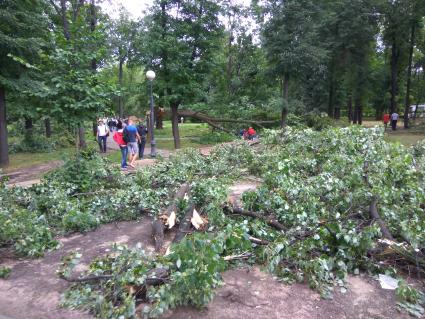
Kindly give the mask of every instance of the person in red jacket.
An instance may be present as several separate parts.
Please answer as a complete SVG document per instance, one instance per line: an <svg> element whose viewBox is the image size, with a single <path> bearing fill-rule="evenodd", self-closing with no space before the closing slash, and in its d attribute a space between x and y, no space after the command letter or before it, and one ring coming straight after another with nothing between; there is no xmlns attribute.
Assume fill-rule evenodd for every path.
<svg viewBox="0 0 425 319"><path fill-rule="evenodd" d="M255 130L251 127L249 127L249 129L247 131L247 136L249 140L253 140L254 136L255 138L257 134Z"/></svg>
<svg viewBox="0 0 425 319"><path fill-rule="evenodd" d="M123 169L127 169L127 159L128 151L127 144L124 140L123 135L123 125L121 121L118 121L117 126L117 130L118 131L114 132L113 138L120 148L122 157L121 162L121 168Z"/></svg>
<svg viewBox="0 0 425 319"><path fill-rule="evenodd" d="M385 128L386 129L390 119L390 115L387 113L386 112L383 116L383 121Z"/></svg>

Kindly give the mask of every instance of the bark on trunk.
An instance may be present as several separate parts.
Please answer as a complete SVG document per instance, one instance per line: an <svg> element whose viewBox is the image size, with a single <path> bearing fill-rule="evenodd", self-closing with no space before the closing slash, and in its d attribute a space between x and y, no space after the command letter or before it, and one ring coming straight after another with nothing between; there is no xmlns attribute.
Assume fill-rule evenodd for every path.
<svg viewBox="0 0 425 319"><path fill-rule="evenodd" d="M398 57L399 55L396 42L395 36L394 35L392 43L391 56L391 83L390 92L391 96L390 105L390 114L394 113L397 110L396 99L398 92L398 85L397 81L398 81L397 77L398 73Z"/></svg>
<svg viewBox="0 0 425 319"><path fill-rule="evenodd" d="M190 231L191 225L192 225L191 220L195 207L195 206L192 202L187 209L186 212L185 217L181 220L178 231L177 232L173 240L173 243L177 243L183 239Z"/></svg>
<svg viewBox="0 0 425 319"><path fill-rule="evenodd" d="M8 145L7 127L6 114L6 103L5 88L0 86L0 167L6 166L9 164Z"/></svg>
<svg viewBox="0 0 425 319"><path fill-rule="evenodd" d="M410 44L409 55L408 70L407 75L406 96L405 100L404 117L404 127L406 130L409 126L409 122L410 100L410 93L411 79L412 63L413 51L414 47L415 29L415 25L413 24L411 28L411 33Z"/></svg>
<svg viewBox="0 0 425 319"><path fill-rule="evenodd" d="M352 117L353 124L358 124L358 104L359 104L357 99L356 99L354 104L354 108L353 112Z"/></svg>
<svg viewBox="0 0 425 319"><path fill-rule="evenodd" d="M167 222L170 216L174 212L177 216L177 205L179 200L183 199L185 195L189 192L190 188L189 183L183 183L180 187L174 196L172 203L168 206L166 210L160 214L158 218L154 220L153 225L153 234L155 245L155 251L159 252L162 249L164 240L165 223Z"/></svg>
<svg viewBox="0 0 425 319"><path fill-rule="evenodd" d="M268 216L265 216L259 213L250 211L246 211L238 207L224 207L224 211L226 214L233 215L231 214L246 216L259 219L265 221L269 226L273 227L278 230L282 231L286 230L285 226L272 217Z"/></svg>
<svg viewBox="0 0 425 319"><path fill-rule="evenodd" d="M91 0L90 5L90 28L91 32L94 32L96 27L97 22L96 11L95 0ZM94 74L96 71L97 67L97 63L95 58L93 58L91 62L91 68Z"/></svg>
<svg viewBox="0 0 425 319"><path fill-rule="evenodd" d="M47 117L44 121L45 127L45 134L47 138L50 138L52 134L51 123L50 119L48 118Z"/></svg>
<svg viewBox="0 0 425 319"><path fill-rule="evenodd" d="M32 118L28 117L25 117L25 130L31 130L33 127L33 123Z"/></svg>
<svg viewBox="0 0 425 319"><path fill-rule="evenodd" d="M79 142L78 145L80 149L86 149L87 147L86 141L85 138L85 131L83 127L79 126L78 129L78 138Z"/></svg>
<svg viewBox="0 0 425 319"><path fill-rule="evenodd" d="M283 102L281 114L281 122L280 124L281 128L285 128L286 124L286 120L288 111L287 106L288 108L289 82L289 75L285 73L284 77L282 91Z"/></svg>
<svg viewBox="0 0 425 319"><path fill-rule="evenodd" d="M351 122L352 118L353 120L352 111L352 100L351 96L348 100L347 107L347 111L348 121Z"/></svg>
<svg viewBox="0 0 425 319"><path fill-rule="evenodd" d="M340 118L340 109L339 107L335 107L334 112L334 119L339 120Z"/></svg>
<svg viewBox="0 0 425 319"><path fill-rule="evenodd" d="M68 25L67 15L66 0L62 0L60 1L61 9L61 17L64 35L65 39L68 41L70 40L69 23Z"/></svg>
<svg viewBox="0 0 425 319"><path fill-rule="evenodd" d="M332 118L335 114L334 113L334 97L335 89L333 77L332 70L334 68L331 68L331 76L329 90L328 110L328 116Z"/></svg>
<svg viewBox="0 0 425 319"><path fill-rule="evenodd" d="M375 198L373 198L370 207L370 214L373 219L377 221L380 227L382 234L385 238L393 241L394 239L392 235L388 229L386 225L380 216L378 212L377 205L377 199Z"/></svg>
<svg viewBox="0 0 425 319"><path fill-rule="evenodd" d="M120 57L119 64L119 85L121 91L122 89L123 71L123 66L124 60L121 58ZM118 98L119 110L119 117L122 118L123 118L123 107L122 92L121 92Z"/></svg>
<svg viewBox="0 0 425 319"><path fill-rule="evenodd" d="M172 130L174 139L174 143L175 149L180 149L180 140L178 124L178 104L172 104L171 107L172 119L171 117L172 123Z"/></svg>

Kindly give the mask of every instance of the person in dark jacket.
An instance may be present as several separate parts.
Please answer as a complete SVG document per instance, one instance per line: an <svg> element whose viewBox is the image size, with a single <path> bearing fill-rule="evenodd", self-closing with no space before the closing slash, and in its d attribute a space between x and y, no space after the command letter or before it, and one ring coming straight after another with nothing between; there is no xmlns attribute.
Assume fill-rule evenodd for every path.
<svg viewBox="0 0 425 319"><path fill-rule="evenodd" d="M139 159L143 159L144 155L144 152L146 141L148 129L147 128L143 123L142 120L137 127L137 130L140 137L139 144L138 142Z"/></svg>

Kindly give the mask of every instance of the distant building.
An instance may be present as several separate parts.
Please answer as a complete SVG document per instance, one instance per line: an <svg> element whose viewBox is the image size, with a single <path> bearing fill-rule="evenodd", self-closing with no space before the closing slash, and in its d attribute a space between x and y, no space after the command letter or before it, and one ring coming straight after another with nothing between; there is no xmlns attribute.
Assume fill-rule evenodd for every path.
<svg viewBox="0 0 425 319"><path fill-rule="evenodd" d="M425 104L420 104L418 105L418 109L416 113L417 115L415 116L420 117L425 117ZM416 106L417 105L411 105L410 108L409 114L409 118L413 118L414 114L415 114Z"/></svg>

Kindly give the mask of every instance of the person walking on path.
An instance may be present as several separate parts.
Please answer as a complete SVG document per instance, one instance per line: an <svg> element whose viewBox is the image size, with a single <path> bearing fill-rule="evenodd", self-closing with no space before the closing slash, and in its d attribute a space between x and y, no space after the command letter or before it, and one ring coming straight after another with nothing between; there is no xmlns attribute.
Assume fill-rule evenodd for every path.
<svg viewBox="0 0 425 319"><path fill-rule="evenodd" d="M146 126L144 125L142 120L141 120L137 128L138 133L140 137L140 139L138 145L138 151L139 159L143 159L144 155L144 151L146 143L146 138L148 130Z"/></svg>
<svg viewBox="0 0 425 319"><path fill-rule="evenodd" d="M128 151L130 155L129 162L129 166L133 167L134 169L134 164L136 159L138 155L138 141L140 141L140 137L132 119L128 119L128 124L125 128L123 132L123 137L125 142L127 143Z"/></svg>
<svg viewBox="0 0 425 319"><path fill-rule="evenodd" d="M390 120L390 115L387 113L386 112L383 116L383 123L386 131L387 127L387 126Z"/></svg>
<svg viewBox="0 0 425 319"><path fill-rule="evenodd" d="M107 136L109 135L109 131L107 127L102 120L99 120L97 128L97 139L101 153L106 153L106 148Z"/></svg>
<svg viewBox="0 0 425 319"><path fill-rule="evenodd" d="M121 160L121 168L123 169L127 169L127 158L128 152L127 143L124 141L123 136L123 126L121 121L118 121L117 126L117 131L114 132L113 138L120 148L122 157Z"/></svg>
<svg viewBox="0 0 425 319"><path fill-rule="evenodd" d="M391 123L392 129L394 132L397 128L397 123L399 116L399 114L395 112L391 114Z"/></svg>

